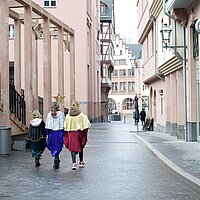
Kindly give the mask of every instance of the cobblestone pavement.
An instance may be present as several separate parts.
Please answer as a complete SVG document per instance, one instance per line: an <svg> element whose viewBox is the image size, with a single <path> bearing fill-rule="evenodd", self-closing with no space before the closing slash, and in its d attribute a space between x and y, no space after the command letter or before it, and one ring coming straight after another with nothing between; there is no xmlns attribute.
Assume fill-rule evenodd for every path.
<svg viewBox="0 0 200 200"><path fill-rule="evenodd" d="M179 172L182 174L187 173L191 176L191 180L196 179L193 181L200 185L200 143L198 142L186 142L182 140L180 140L175 137L168 135L164 133L152 132L135 132L136 136L137 135L145 141L146 141L157 150L170 160L174 164L183 170L185 171L183 172Z"/></svg>
<svg viewBox="0 0 200 200"><path fill-rule="evenodd" d="M0 156L0 200L52 200L71 200L77 199L88 200L92 199L99 200L151 200L195 200L200 199L200 187L172 170L155 156L145 145L143 142L134 135L129 132L133 128L131 124L124 124L120 122L114 122L110 123L106 123L92 124L92 128L89 131L89 140L85 149L86 168L79 168L75 171L71 170L71 160L69 151L64 148L61 154L61 168L57 170L52 169L53 161L48 150L45 151L42 160L42 165L38 168L34 167L34 162L29 151L12 151L11 156Z"/></svg>

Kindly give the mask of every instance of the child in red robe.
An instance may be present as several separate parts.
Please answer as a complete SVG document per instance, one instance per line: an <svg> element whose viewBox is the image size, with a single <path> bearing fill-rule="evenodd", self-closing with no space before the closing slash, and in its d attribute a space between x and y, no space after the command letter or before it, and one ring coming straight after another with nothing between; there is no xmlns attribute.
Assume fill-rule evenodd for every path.
<svg viewBox="0 0 200 200"><path fill-rule="evenodd" d="M74 101L70 107L69 113L66 116L64 124L64 128L65 132L64 137L64 144L67 149L71 152L72 161L73 165L72 166L72 170L76 170L77 166L76 159L76 155L79 154L79 166L80 168L84 167L85 163L83 159L83 149L85 146L87 142L87 136L88 130L90 126L90 123L87 116L81 112L79 102L75 101Z"/></svg>

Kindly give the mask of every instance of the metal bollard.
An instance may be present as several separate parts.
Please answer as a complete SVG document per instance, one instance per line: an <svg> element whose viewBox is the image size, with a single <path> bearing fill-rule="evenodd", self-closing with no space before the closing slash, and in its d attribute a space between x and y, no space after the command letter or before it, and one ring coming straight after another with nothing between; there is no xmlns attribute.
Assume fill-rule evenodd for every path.
<svg viewBox="0 0 200 200"><path fill-rule="evenodd" d="M124 123L126 123L126 117L124 115Z"/></svg>

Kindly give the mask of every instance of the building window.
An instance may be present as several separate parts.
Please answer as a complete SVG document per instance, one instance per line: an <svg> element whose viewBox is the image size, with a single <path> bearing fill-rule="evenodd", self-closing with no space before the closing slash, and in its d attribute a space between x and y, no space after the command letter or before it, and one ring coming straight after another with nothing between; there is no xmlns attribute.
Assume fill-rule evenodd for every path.
<svg viewBox="0 0 200 200"><path fill-rule="evenodd" d="M121 78L123 75L123 73L121 72L123 72L121 68L119 71L120 74L119 74Z"/></svg>
<svg viewBox="0 0 200 200"><path fill-rule="evenodd" d="M126 71L127 70L123 69L123 76L126 76Z"/></svg>
<svg viewBox="0 0 200 200"><path fill-rule="evenodd" d="M114 91L114 82L112 82L112 91Z"/></svg>
<svg viewBox="0 0 200 200"><path fill-rule="evenodd" d="M131 76L132 74L131 69L128 69L128 76Z"/></svg>
<svg viewBox="0 0 200 200"><path fill-rule="evenodd" d="M103 71L103 78L106 78L107 73L105 72L107 72L106 67L104 64Z"/></svg>
<svg viewBox="0 0 200 200"><path fill-rule="evenodd" d="M112 82L112 91L118 91L118 83L116 82Z"/></svg>
<svg viewBox="0 0 200 200"><path fill-rule="evenodd" d="M117 77L118 75L118 70L114 70L113 75L113 77Z"/></svg>
<svg viewBox="0 0 200 200"><path fill-rule="evenodd" d="M130 69L128 69L128 76L133 76L134 74L134 68L133 67Z"/></svg>
<svg viewBox="0 0 200 200"><path fill-rule="evenodd" d="M100 75L102 79L103 77L103 64L101 62L101 68Z"/></svg>
<svg viewBox="0 0 200 200"><path fill-rule="evenodd" d="M130 91L134 91L134 82L128 82L128 90Z"/></svg>
<svg viewBox="0 0 200 200"><path fill-rule="evenodd" d="M122 107L123 105L123 110L133 110L133 99L129 98L127 100L126 98L123 102Z"/></svg>
<svg viewBox="0 0 200 200"><path fill-rule="evenodd" d="M120 82L120 91L126 91L126 82Z"/></svg>
<svg viewBox="0 0 200 200"><path fill-rule="evenodd" d="M123 89L123 84L124 83L120 82L120 91L124 90Z"/></svg>
<svg viewBox="0 0 200 200"><path fill-rule="evenodd" d="M126 75L126 69L120 69L120 77L125 77Z"/></svg>
<svg viewBox="0 0 200 200"><path fill-rule="evenodd" d="M100 48L100 52L102 56L103 54L103 45L101 43Z"/></svg>
<svg viewBox="0 0 200 200"><path fill-rule="evenodd" d="M126 82L124 82L123 86L123 90L126 91Z"/></svg>
<svg viewBox="0 0 200 200"><path fill-rule="evenodd" d="M9 83L14 86L14 61L9 61Z"/></svg>
<svg viewBox="0 0 200 200"><path fill-rule="evenodd" d="M105 4L101 4L100 7L100 13L106 13L106 5Z"/></svg>
<svg viewBox="0 0 200 200"><path fill-rule="evenodd" d="M103 33L103 26L104 25L100 24L100 33Z"/></svg>
<svg viewBox="0 0 200 200"><path fill-rule="evenodd" d="M14 25L9 25L9 38L14 38Z"/></svg>
<svg viewBox="0 0 200 200"><path fill-rule="evenodd" d="M195 29L195 26L193 29L193 57L196 58L199 56L199 45L198 34Z"/></svg>
<svg viewBox="0 0 200 200"><path fill-rule="evenodd" d="M57 5L57 0L44 0L44 7L56 7Z"/></svg>
<svg viewBox="0 0 200 200"><path fill-rule="evenodd" d="M118 83L116 81L115 86L115 91L118 91Z"/></svg>
<svg viewBox="0 0 200 200"><path fill-rule="evenodd" d="M126 59L119 59L114 61L115 65L126 65Z"/></svg>

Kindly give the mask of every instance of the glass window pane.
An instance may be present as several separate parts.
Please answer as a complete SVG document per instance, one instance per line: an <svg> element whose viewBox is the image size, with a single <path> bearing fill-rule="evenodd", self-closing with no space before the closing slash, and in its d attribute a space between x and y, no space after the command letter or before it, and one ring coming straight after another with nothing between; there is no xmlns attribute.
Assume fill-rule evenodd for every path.
<svg viewBox="0 0 200 200"><path fill-rule="evenodd" d="M51 1L51 6L56 6L56 1Z"/></svg>
<svg viewBox="0 0 200 200"><path fill-rule="evenodd" d="M44 1L44 6L49 6L49 1Z"/></svg>

